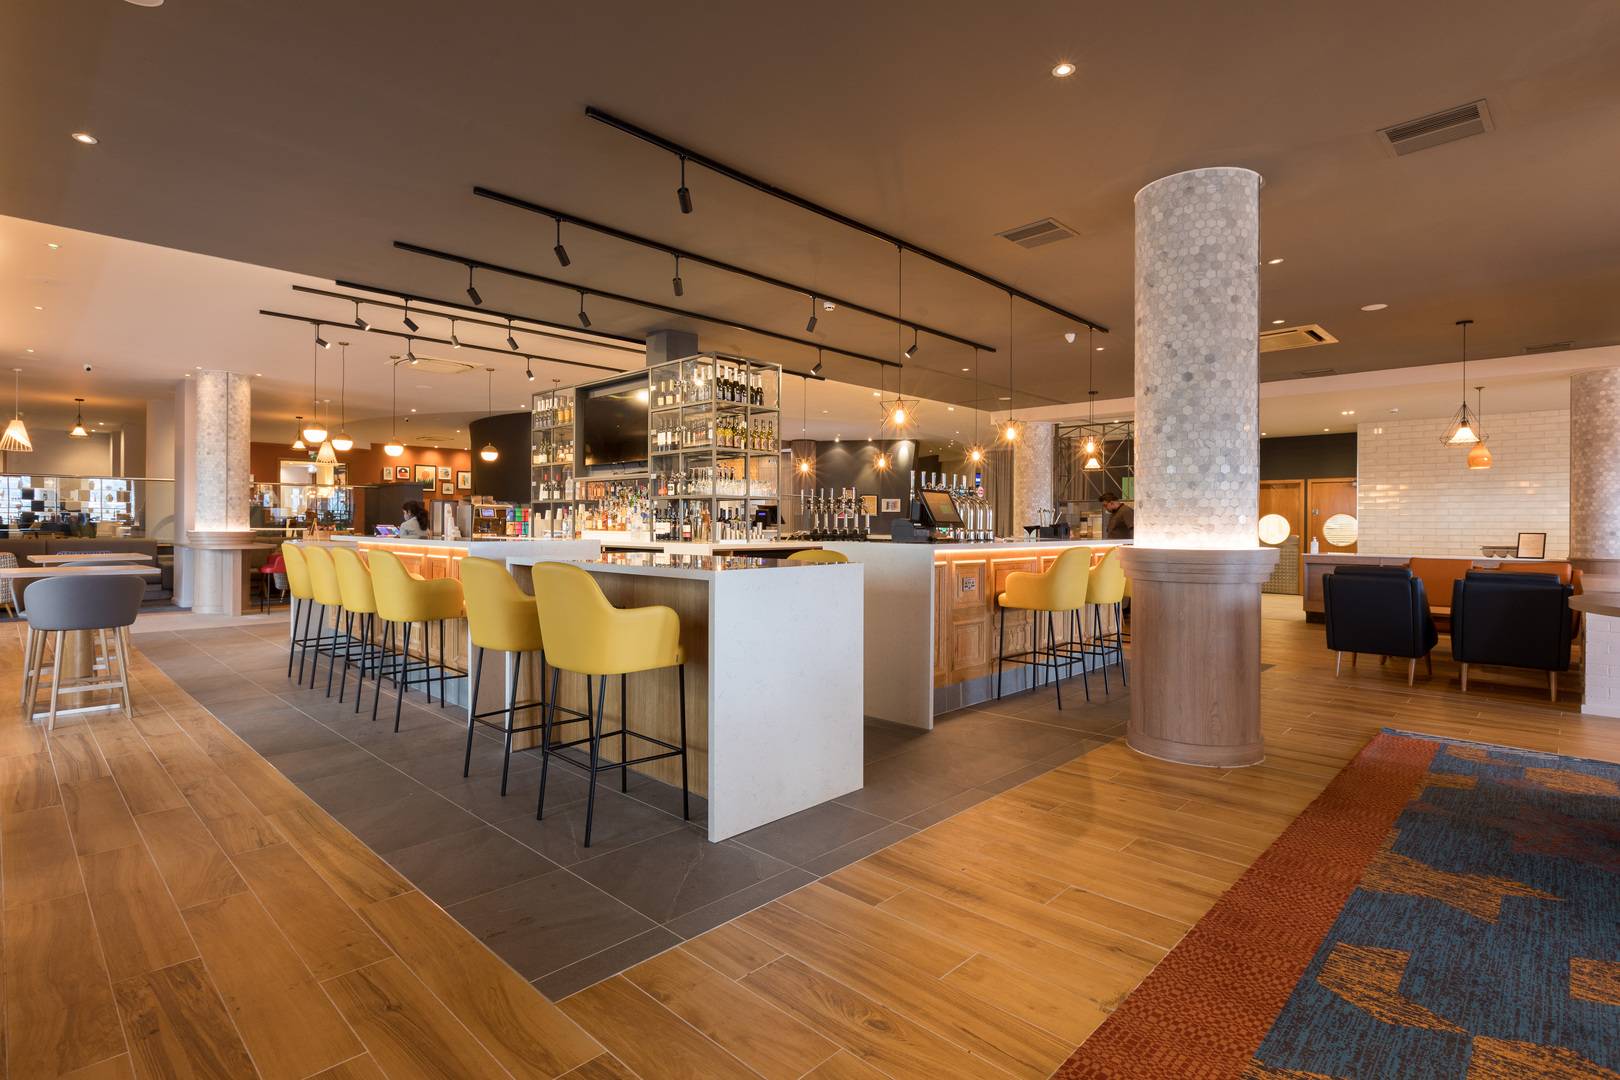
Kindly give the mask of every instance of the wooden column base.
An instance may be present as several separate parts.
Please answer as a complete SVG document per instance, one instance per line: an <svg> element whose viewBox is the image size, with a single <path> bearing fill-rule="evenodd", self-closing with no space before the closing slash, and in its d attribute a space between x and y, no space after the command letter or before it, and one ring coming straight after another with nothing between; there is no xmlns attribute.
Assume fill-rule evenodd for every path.
<svg viewBox="0 0 1620 1080"><path fill-rule="evenodd" d="M1130 546L1121 549L1126 573L1132 580L1131 657L1132 668L1131 713L1126 737L1131 748L1147 755L1179 763L1215 767L1252 766L1263 759L1259 703L1261 587L1278 559L1278 549L1210 550L1162 549Z"/></svg>

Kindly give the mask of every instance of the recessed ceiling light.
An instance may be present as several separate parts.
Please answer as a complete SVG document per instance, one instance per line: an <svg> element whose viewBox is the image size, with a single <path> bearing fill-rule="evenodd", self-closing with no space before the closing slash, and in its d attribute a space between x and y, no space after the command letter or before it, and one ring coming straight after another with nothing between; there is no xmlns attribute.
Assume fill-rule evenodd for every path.
<svg viewBox="0 0 1620 1080"><path fill-rule="evenodd" d="M961 370L964 372L966 372L970 371L970 368L964 366Z"/></svg>
<svg viewBox="0 0 1620 1080"><path fill-rule="evenodd" d="M40 311L44 310L42 305L36 305L33 305L33 310Z"/></svg>
<svg viewBox="0 0 1620 1080"><path fill-rule="evenodd" d="M1281 325L1286 321L1283 319L1272 319L1272 325Z"/></svg>
<svg viewBox="0 0 1620 1080"><path fill-rule="evenodd" d="M1355 415L1355 410L1341 410L1340 416L1350 416Z"/></svg>
<svg viewBox="0 0 1620 1080"><path fill-rule="evenodd" d="M1267 265L1275 265L1283 263L1284 259L1281 257L1277 257L1265 261Z"/></svg>
<svg viewBox="0 0 1620 1080"><path fill-rule="evenodd" d="M955 411L954 406L947 406L947 411L949 412L953 412Z"/></svg>
<svg viewBox="0 0 1620 1080"><path fill-rule="evenodd" d="M872 391L872 396L876 397L880 397L881 395L880 391Z"/></svg>
<svg viewBox="0 0 1620 1080"><path fill-rule="evenodd" d="M1075 72L1076 68L1073 63L1066 61L1062 61L1057 64L1051 69L1051 73L1054 77L1061 78L1066 78L1070 76Z"/></svg>
<svg viewBox="0 0 1620 1080"><path fill-rule="evenodd" d="M1099 352L1104 351L1105 346L1097 346L1094 350Z"/></svg>
<svg viewBox="0 0 1620 1080"><path fill-rule="evenodd" d="M254 375L255 378L262 377L262 373L255 372Z"/></svg>
<svg viewBox="0 0 1620 1080"><path fill-rule="evenodd" d="M1371 312L1383 310L1387 308L1389 304L1383 303L1375 303L1361 306L1360 310L1367 312Z"/></svg>
<svg viewBox="0 0 1620 1080"><path fill-rule="evenodd" d="M35 348L29 347L24 351L31 354L35 352Z"/></svg>
<svg viewBox="0 0 1620 1080"><path fill-rule="evenodd" d="M1268 433L1267 433L1263 431L1259 434L1263 437L1267 436Z"/></svg>
<svg viewBox="0 0 1620 1080"><path fill-rule="evenodd" d="M997 399L1003 401L1010 401L1012 397L1008 396L1002 396Z"/></svg>
<svg viewBox="0 0 1620 1080"><path fill-rule="evenodd" d="M99 141L97 137L87 132L75 132L70 136L76 141L85 145L96 145Z"/></svg>
<svg viewBox="0 0 1620 1080"><path fill-rule="evenodd" d="M829 410L825 409L823 409L821 414L825 415L829 413Z"/></svg>
<svg viewBox="0 0 1620 1080"><path fill-rule="evenodd" d="M411 408L410 411L412 413L416 413L418 409L414 408Z"/></svg>
<svg viewBox="0 0 1620 1080"><path fill-rule="evenodd" d="M51 250L59 250L61 245L57 242L47 242L47 247Z"/></svg>
<svg viewBox="0 0 1620 1080"><path fill-rule="evenodd" d="M1389 413L1397 413L1400 411L1399 407L1393 407L1389 409Z"/></svg>
<svg viewBox="0 0 1620 1080"><path fill-rule="evenodd" d="M165 0L125 0L133 5L150 8L161 6Z"/></svg>
<svg viewBox="0 0 1620 1080"><path fill-rule="evenodd" d="M1322 428L1323 432L1328 432L1332 429L1326 427Z"/></svg>

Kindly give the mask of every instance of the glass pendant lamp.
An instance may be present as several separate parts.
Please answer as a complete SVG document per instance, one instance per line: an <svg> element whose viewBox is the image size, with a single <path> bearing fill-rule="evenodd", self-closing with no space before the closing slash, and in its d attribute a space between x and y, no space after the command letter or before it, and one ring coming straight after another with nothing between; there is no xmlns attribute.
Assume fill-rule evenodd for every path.
<svg viewBox="0 0 1620 1080"><path fill-rule="evenodd" d="M0 451L19 453L33 451L30 435L20 415L20 376L21 368L14 368L14 417L7 425L3 435L0 435Z"/></svg>
<svg viewBox="0 0 1620 1080"><path fill-rule="evenodd" d="M1466 400L1466 392L1468 388L1466 335L1468 326L1474 321L1470 319L1457 320L1456 325L1461 328L1462 352L1463 398L1460 408L1453 416L1442 440L1443 445L1454 447L1465 447L1472 446L1480 441L1478 416L1476 411L1469 407Z"/></svg>
<svg viewBox="0 0 1620 1080"><path fill-rule="evenodd" d="M500 455L497 447L492 443L486 443L479 452L479 456L483 461L492 463L498 460ZM487 374L487 410L486 417L493 414L492 397L492 384L494 368L486 368Z"/></svg>
<svg viewBox="0 0 1620 1080"><path fill-rule="evenodd" d="M300 451L307 450L307 446L302 436L303 424L303 417L300 415L295 416L295 438L291 444L291 449Z"/></svg>
<svg viewBox="0 0 1620 1080"><path fill-rule="evenodd" d="M1477 403L1476 414L1476 421L1478 425L1476 429L1477 441L1470 450L1466 459L1467 468L1471 470L1485 470L1491 468L1493 461L1493 456L1487 445L1487 438L1482 425L1482 386L1476 386Z"/></svg>
<svg viewBox="0 0 1620 1080"><path fill-rule="evenodd" d="M85 399L81 398L74 398L78 407L76 419L74 424L68 433L68 438L81 439L88 438L90 434L83 423L82 414L82 406Z"/></svg>
<svg viewBox="0 0 1620 1080"><path fill-rule="evenodd" d="M1100 448L1094 434L1095 420L1095 398L1098 392L1094 385L1094 367L1093 328L1088 326L1087 334L1088 346L1088 432L1082 447L1082 471L1095 472L1103 470L1103 464L1100 458Z"/></svg>
<svg viewBox="0 0 1620 1080"><path fill-rule="evenodd" d="M346 431L346 356L347 342L340 342L341 357L340 364L340 423L338 433L329 440L334 450L346 453L353 448L354 440Z"/></svg>
<svg viewBox="0 0 1620 1080"><path fill-rule="evenodd" d="M397 438L397 424L398 420L397 399L397 370L400 360L396 357L392 362L392 396L393 402L391 414L392 434L383 447L384 454L395 459L404 453L404 447ZM411 348L408 344L408 355Z"/></svg>

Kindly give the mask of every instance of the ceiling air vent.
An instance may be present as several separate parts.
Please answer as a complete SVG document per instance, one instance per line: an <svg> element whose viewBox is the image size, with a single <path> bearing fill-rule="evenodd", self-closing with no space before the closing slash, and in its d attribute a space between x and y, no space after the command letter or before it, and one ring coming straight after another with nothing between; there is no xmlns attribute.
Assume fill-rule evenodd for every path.
<svg viewBox="0 0 1620 1080"><path fill-rule="evenodd" d="M1524 346L1524 353L1531 354L1556 352L1570 350L1573 346L1573 341L1561 341Z"/></svg>
<svg viewBox="0 0 1620 1080"><path fill-rule="evenodd" d="M1381 129L1379 135L1393 155L1402 156L1494 130L1485 99L1473 102Z"/></svg>
<svg viewBox="0 0 1620 1080"><path fill-rule="evenodd" d="M1077 236L1076 232L1051 217L995 234L1027 249L1031 249Z"/></svg>
<svg viewBox="0 0 1620 1080"><path fill-rule="evenodd" d="M1259 339L1259 351L1263 353L1311 347L1336 343L1338 339L1316 324L1306 326L1286 327L1261 332Z"/></svg>

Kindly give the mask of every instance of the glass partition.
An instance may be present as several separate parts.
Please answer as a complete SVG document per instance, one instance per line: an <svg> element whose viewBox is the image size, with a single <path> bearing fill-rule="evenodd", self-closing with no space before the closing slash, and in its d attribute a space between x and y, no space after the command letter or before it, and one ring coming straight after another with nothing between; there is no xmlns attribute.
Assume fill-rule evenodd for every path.
<svg viewBox="0 0 1620 1080"><path fill-rule="evenodd" d="M259 538L269 540L301 536L310 531L347 532L354 527L355 489L347 485L292 484L288 483L254 483L251 489L249 508L250 524Z"/></svg>
<svg viewBox="0 0 1620 1080"><path fill-rule="evenodd" d="M48 474L0 474L0 535L13 539L40 537L144 538L172 543L174 539L174 480L155 478L75 476Z"/></svg>

